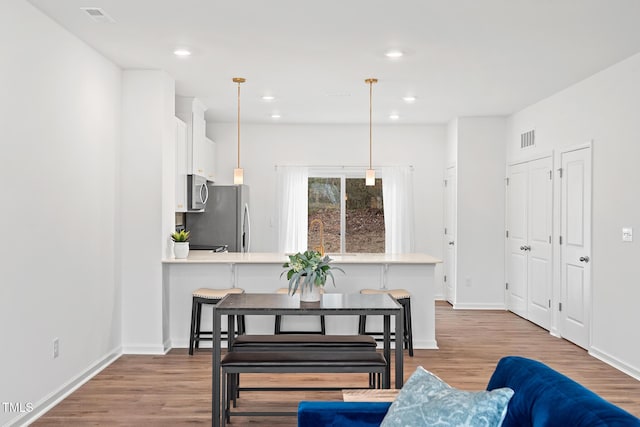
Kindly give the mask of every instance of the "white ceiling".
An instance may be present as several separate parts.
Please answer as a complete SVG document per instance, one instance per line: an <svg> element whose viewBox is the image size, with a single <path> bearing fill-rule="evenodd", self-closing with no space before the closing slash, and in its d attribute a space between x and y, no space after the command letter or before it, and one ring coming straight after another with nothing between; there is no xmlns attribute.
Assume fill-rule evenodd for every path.
<svg viewBox="0 0 640 427"><path fill-rule="evenodd" d="M248 79L242 86L242 122L272 122L271 112L281 113L280 123L369 123L369 90L363 79L376 76L380 81L373 89L374 124L390 122L389 113L399 113L398 123L443 123L457 116L509 115L640 51L640 0L629 0L227 0L29 0L36 7L123 68L163 69L176 79L176 94L199 97L208 107L207 120L213 122L236 122L236 75ZM100 7L117 22L96 24L80 7ZM391 47L407 52L404 58L392 62L383 55ZM172 51L181 46L194 52L189 58L176 58ZM401 98L415 94L417 101L408 105ZM277 100L267 103L260 98L269 93Z"/></svg>

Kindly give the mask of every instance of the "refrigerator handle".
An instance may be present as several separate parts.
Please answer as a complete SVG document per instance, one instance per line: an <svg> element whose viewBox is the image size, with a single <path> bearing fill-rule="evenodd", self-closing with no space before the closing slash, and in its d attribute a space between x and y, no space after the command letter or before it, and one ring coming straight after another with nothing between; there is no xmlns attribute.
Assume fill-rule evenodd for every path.
<svg viewBox="0 0 640 427"><path fill-rule="evenodd" d="M244 216L246 219L246 229L243 230L243 236L244 252L249 252L250 250L250 239L251 231L249 209L248 204L245 203L244 210Z"/></svg>

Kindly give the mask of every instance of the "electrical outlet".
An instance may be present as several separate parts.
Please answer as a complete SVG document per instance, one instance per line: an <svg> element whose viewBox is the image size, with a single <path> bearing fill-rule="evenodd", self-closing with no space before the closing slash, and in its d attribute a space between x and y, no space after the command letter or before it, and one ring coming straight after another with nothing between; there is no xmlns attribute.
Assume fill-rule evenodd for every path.
<svg viewBox="0 0 640 427"><path fill-rule="evenodd" d="M472 285L472 281L471 277L466 277L465 279L465 283L466 287L471 287Z"/></svg>
<svg viewBox="0 0 640 427"><path fill-rule="evenodd" d="M59 339L57 338L56 337L53 341L53 359L58 358L59 354Z"/></svg>

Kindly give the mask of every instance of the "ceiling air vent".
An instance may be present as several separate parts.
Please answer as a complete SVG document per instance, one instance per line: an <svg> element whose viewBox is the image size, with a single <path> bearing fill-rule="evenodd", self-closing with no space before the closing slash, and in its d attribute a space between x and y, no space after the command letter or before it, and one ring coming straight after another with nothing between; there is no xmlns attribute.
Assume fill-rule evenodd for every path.
<svg viewBox="0 0 640 427"><path fill-rule="evenodd" d="M114 19L104 12L104 10L100 8L90 7L81 8L93 21L101 23L115 23Z"/></svg>
<svg viewBox="0 0 640 427"><path fill-rule="evenodd" d="M531 147L535 145L535 130L531 130L529 131L521 134L521 149Z"/></svg>

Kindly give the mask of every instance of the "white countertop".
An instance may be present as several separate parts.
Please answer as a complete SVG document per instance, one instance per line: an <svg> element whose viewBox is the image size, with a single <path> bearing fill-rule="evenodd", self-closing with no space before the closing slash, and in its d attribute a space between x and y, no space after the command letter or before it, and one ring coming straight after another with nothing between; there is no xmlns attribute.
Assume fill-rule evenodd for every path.
<svg viewBox="0 0 640 427"><path fill-rule="evenodd" d="M282 264L289 261L287 256L281 253L270 253L262 252L240 253L231 252L227 253L215 253L211 251L199 250L191 250L187 259L178 259L170 258L161 260L163 263L172 264ZM429 255L420 253L400 254L356 253L351 253L347 254L328 254L335 264L434 264L441 263L441 260Z"/></svg>

